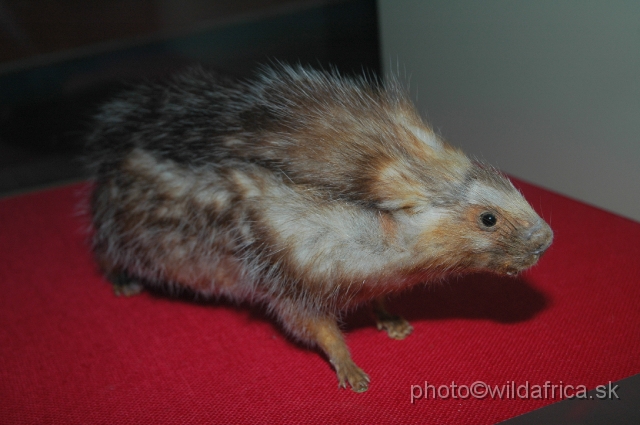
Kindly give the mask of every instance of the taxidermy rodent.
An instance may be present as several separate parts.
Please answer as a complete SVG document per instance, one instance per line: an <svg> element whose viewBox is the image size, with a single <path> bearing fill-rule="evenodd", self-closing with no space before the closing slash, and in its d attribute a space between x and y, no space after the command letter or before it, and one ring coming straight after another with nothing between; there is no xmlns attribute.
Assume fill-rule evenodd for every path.
<svg viewBox="0 0 640 425"><path fill-rule="evenodd" d="M144 84L102 106L88 140L88 157L96 180L91 202L95 255L101 268L120 292L136 292L140 284L187 288L199 294L264 303L293 337L322 349L335 369L340 386L363 392L369 385L369 376L352 361L337 321L346 310L372 300L379 328L395 339L405 338L413 329L406 321L385 311L384 296L423 283L469 272L487 271L499 274L515 274L535 264L552 242L552 231L508 180L494 168L472 160L442 140L424 123L398 83L340 76L335 72L282 65L263 69L253 81L234 81L197 67L162 84Z"/></svg>

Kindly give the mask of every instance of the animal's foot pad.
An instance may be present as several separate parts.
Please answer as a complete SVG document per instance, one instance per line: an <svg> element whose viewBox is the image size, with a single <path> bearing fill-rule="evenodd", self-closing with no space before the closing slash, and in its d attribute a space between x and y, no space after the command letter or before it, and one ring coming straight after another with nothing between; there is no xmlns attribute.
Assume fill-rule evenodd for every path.
<svg viewBox="0 0 640 425"><path fill-rule="evenodd" d="M385 330L389 337L397 340L401 340L407 337L413 331L413 327L404 319L398 316L390 315L378 319L376 324L378 330Z"/></svg>

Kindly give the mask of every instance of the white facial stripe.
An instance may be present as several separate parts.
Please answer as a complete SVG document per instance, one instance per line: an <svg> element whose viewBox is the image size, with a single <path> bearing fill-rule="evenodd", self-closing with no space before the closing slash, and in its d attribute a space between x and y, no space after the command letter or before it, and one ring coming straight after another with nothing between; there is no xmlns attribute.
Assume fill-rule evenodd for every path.
<svg viewBox="0 0 640 425"><path fill-rule="evenodd" d="M468 202L472 204L483 205L505 206L510 204L512 201L505 192L485 184L481 182L475 181L471 186L468 193Z"/></svg>

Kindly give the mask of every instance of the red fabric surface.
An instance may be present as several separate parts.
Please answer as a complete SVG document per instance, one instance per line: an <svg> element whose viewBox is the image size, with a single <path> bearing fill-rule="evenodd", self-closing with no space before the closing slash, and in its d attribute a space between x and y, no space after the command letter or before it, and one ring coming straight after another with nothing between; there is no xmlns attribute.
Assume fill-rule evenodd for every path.
<svg viewBox="0 0 640 425"><path fill-rule="evenodd" d="M370 391L360 394L338 389L334 372L324 357L287 340L260 307L236 306L223 302L194 302L145 293L133 298L117 298L97 271L89 252L83 219L77 215L78 197L85 184L0 200L0 422L5 423L342 423L462 423L490 424L559 400L555 399L420 399L411 404L411 385L446 384L469 385L479 380L492 384L516 383L585 385L590 389L640 372L640 307L640 224L523 183L522 191L555 230L555 243L538 265L517 279L478 275L414 290L395 299L390 306L412 322L415 332L404 341L394 341L376 330L364 308L346 317L347 340L356 363L372 376Z"/></svg>

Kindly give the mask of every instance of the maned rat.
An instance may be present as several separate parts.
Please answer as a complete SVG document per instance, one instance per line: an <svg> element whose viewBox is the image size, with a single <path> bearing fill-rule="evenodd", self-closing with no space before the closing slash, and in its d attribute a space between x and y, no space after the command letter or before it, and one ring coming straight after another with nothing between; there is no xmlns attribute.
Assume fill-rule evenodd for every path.
<svg viewBox="0 0 640 425"><path fill-rule="evenodd" d="M448 145L423 122L398 82L379 83L363 77L349 78L334 72L281 65L263 69L253 81L235 81L198 67L174 77L167 84L144 84L123 94L101 108L86 146L96 181L92 201L95 255L102 269L120 291L135 292L141 282L190 289L197 293L265 303L291 335L303 342L320 346L336 370L340 386L363 392L369 386L369 376L353 362L337 322L343 312L366 301L373 301L379 329L385 329L391 338L402 339L413 330L407 321L385 311L383 297L415 285L467 272L484 271L512 275L534 265L552 242L552 231L501 173Z"/></svg>

